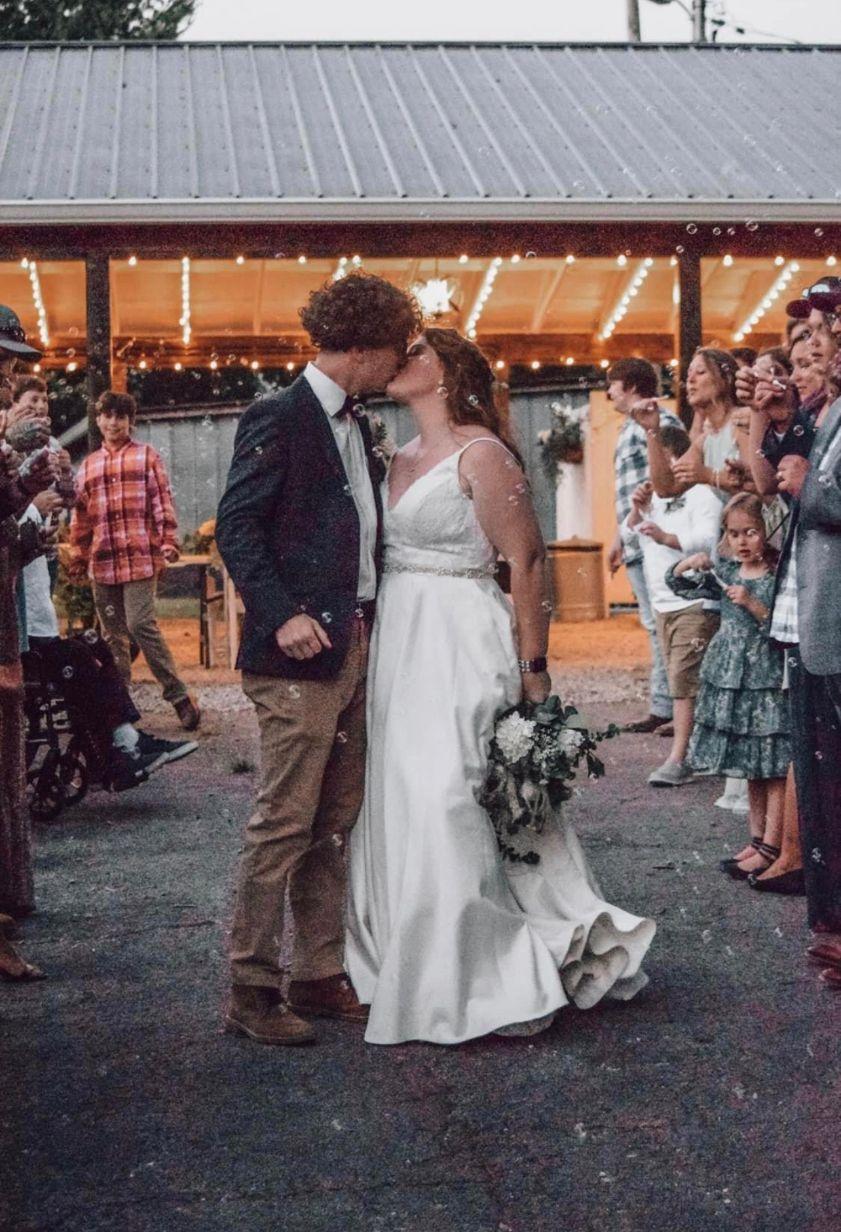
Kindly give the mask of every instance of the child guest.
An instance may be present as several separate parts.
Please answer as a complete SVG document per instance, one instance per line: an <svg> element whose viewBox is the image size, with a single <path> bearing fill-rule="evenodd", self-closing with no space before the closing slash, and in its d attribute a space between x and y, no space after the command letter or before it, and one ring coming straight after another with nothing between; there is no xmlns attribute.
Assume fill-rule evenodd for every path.
<svg viewBox="0 0 841 1232"><path fill-rule="evenodd" d="M712 551L719 533L721 503L709 485L676 481L677 493L669 498L655 495L651 483L640 484L632 495L632 509L620 528L624 543L638 533L647 585L655 615L673 704L674 730L672 747L667 760L648 777L652 786L682 786L694 777L685 759L692 728L701 659L719 621L708 601L679 598L666 583L666 572L686 554ZM659 426L659 412L654 428L662 454L670 463L685 454L689 447L689 437L682 428Z"/></svg>
<svg viewBox="0 0 841 1232"><path fill-rule="evenodd" d="M156 584L160 572L179 555L176 537L177 526L168 477L161 457L151 446L131 439L137 404L130 395L106 390L97 401L97 425L103 437L103 446L87 457L78 471L77 501L71 524L71 577L83 578L88 571L93 581L94 600L105 640L127 685L131 680L130 637L138 643L162 688L164 698L172 704L185 730L194 730L200 722L200 713L179 676L155 616Z"/></svg>
<svg viewBox="0 0 841 1232"><path fill-rule="evenodd" d="M780 853L786 775L791 757L788 704L783 690L783 653L767 636L767 625L774 588L773 562L776 554L768 546L761 499L751 493L736 494L722 512L725 544L732 558L718 563L716 573L721 580L721 625L704 658L689 759L692 764L705 766L722 774L747 779L751 842L732 859L722 862L722 869L739 880L767 869ZM678 564L672 575L678 594L691 593L691 584L680 576L692 570L708 570L713 566L709 557L694 555Z"/></svg>

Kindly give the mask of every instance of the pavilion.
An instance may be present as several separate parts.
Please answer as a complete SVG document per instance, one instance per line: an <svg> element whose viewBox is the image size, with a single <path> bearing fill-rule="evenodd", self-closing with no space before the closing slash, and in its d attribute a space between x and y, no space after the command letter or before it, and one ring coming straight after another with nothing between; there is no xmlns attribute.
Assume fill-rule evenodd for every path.
<svg viewBox="0 0 841 1232"><path fill-rule="evenodd" d="M841 158L834 110L813 102L834 97L841 50L821 47L471 44L137 44L0 45L0 302L12 304L44 349L43 369L86 374L89 395L156 370L206 374L237 367L295 375L308 356L296 311L312 288L357 266L419 289L430 313L476 337L511 388L515 416L518 389L563 382L566 368L589 390L612 358L636 353L682 373L699 343L770 345L781 337L786 299L831 267L841 253ZM610 441L603 440L590 499L605 503ZM608 513L590 520L597 534Z"/></svg>

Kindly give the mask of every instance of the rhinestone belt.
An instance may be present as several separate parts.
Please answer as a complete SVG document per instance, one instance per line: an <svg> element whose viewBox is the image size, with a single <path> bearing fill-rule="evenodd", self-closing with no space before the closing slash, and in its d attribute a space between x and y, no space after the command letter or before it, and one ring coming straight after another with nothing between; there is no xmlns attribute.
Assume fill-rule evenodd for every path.
<svg viewBox="0 0 841 1232"><path fill-rule="evenodd" d="M496 566L486 566L460 570L441 567L385 563L383 573L408 573L473 579L477 579L495 576L497 571Z"/></svg>

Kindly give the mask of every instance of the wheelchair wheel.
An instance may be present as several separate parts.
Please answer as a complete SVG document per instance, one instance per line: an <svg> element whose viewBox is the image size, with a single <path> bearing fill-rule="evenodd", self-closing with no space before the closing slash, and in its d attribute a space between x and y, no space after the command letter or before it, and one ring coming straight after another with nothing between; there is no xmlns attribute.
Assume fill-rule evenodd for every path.
<svg viewBox="0 0 841 1232"><path fill-rule="evenodd" d="M57 817L64 805L65 789L59 772L60 752L51 748L40 765L27 773L27 801L31 817L36 821L47 822Z"/></svg>
<svg viewBox="0 0 841 1232"><path fill-rule="evenodd" d="M89 777L86 757L83 750L71 742L59 760L58 771L60 780L63 787L63 807L71 807L77 804L83 799L87 792L89 784Z"/></svg>

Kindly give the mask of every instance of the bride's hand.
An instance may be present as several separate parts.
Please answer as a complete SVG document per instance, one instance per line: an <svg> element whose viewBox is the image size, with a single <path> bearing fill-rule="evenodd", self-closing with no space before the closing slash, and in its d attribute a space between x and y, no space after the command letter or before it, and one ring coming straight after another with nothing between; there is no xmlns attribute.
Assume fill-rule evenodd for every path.
<svg viewBox="0 0 841 1232"><path fill-rule="evenodd" d="M546 700L551 691L551 681L548 671L536 673L523 673L522 678L522 700L538 704Z"/></svg>

